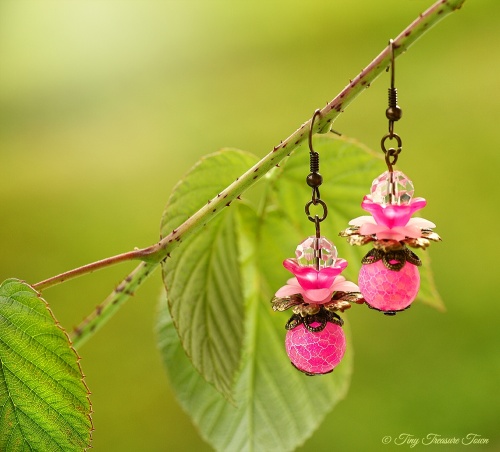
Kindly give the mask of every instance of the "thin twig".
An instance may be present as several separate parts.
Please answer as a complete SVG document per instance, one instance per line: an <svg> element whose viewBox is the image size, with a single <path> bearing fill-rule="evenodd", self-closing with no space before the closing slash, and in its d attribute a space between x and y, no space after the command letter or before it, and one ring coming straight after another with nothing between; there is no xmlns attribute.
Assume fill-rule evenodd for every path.
<svg viewBox="0 0 500 452"><path fill-rule="evenodd" d="M96 262L45 280L34 285L36 289L41 290L70 279L123 261L140 259L144 261L125 279L111 295L76 329L74 334L75 344L80 344L108 319L135 291L145 278L184 240L202 227L256 182L307 139L311 120L303 124L291 135L274 148L271 152L200 209L181 225L153 246L123 254ZM388 46L364 69L330 102L323 108L314 125L313 133L323 133L329 130L333 122L355 98L375 80L390 63L392 49ZM393 40L394 58L398 57L414 42L435 24L462 6L465 0L439 0L417 18Z"/></svg>
<svg viewBox="0 0 500 452"><path fill-rule="evenodd" d="M157 267L159 263L148 263L142 262L127 276L105 300L86 318L73 331L70 335L74 347L78 348L104 325L109 318L120 308L123 303L133 296L138 287L150 276Z"/></svg>
<svg viewBox="0 0 500 452"><path fill-rule="evenodd" d="M51 287L82 275L89 274L97 270L114 265L118 263L133 260L138 260L147 261L147 256L152 253L150 252L157 249L154 247L147 247L149 248L139 249L117 255L94 262L77 268L49 278L32 285L34 289L41 291L46 288Z"/></svg>

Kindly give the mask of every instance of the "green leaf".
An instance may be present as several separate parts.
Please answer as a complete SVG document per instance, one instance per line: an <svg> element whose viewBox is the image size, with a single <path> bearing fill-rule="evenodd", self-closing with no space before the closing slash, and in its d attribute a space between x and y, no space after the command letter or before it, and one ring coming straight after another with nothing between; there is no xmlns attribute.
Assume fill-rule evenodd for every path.
<svg viewBox="0 0 500 452"><path fill-rule="evenodd" d="M431 268L431 260L427 251L418 253L423 265L419 269L421 279L420 283L420 287L417 300L422 302L440 311L445 311L446 309L445 305L439 293L435 284L433 274Z"/></svg>
<svg viewBox="0 0 500 452"><path fill-rule="evenodd" d="M273 313L270 308L269 299L256 295L260 285L256 285L246 301L249 312L247 323L248 335L245 342L243 369L236 382L234 394L235 404L230 403L196 372L183 350L167 309L165 298L160 302L159 317L159 344L172 387L182 407L191 417L203 438L217 450L237 451L250 451L269 450L278 451L292 450L303 442L317 427L331 406L346 395L352 367L352 351L347 352L340 366L326 378L310 378L295 370L290 364L285 352L284 343L285 332L283 319Z"/></svg>
<svg viewBox="0 0 500 452"><path fill-rule="evenodd" d="M68 337L58 324L44 300L28 285L16 279L7 279L0 286L0 450L8 452L21 451L80 451L90 447L92 424L90 417L91 406L79 363L79 357L71 345Z"/></svg>
<svg viewBox="0 0 500 452"><path fill-rule="evenodd" d="M285 323L290 314L272 312L269 300L291 275L281 266L283 259L293 256L296 245L306 237L314 234L314 226L304 214L304 206L312 194L304 182L309 162L307 149L302 148L300 152L291 156L284 165L272 171L266 181L267 194L259 215L249 206L240 204L231 217L230 237L234 254L231 258L231 266L238 266L240 290L231 294L234 303L244 306L245 320L240 369L233 387L233 398L230 403L198 374L183 351L164 301L160 304L159 325L159 343L174 392L199 429L202 437L218 450L268 450L283 451L292 450L305 441L320 424L326 415L347 392L352 369L352 347L348 336L347 351L343 361L332 374L311 378L295 370L290 364L284 348ZM315 149L321 154L321 168L325 179L321 189L321 198L328 204L329 212L327 220L321 224L322 234L334 241L341 257L349 259L350 265L345 273L347 278L356 281L362 257L370 247L352 247L337 233L346 227L351 219L364 214L360 206L363 196L368 192L373 179L385 170L383 161L372 152L352 140L327 137L315 137ZM427 266L422 273L424 301L431 304L435 302L437 294L433 288L429 270ZM198 259L202 260L203 253L213 254L214 250L196 247ZM215 230L227 226L227 217L214 225ZM218 300L206 300L206 304L213 303L220 308ZM212 235L207 225L207 237ZM170 292L169 297L173 299L177 296ZM186 321L191 320L187 310ZM186 283L183 290L189 290ZM195 328L202 328L198 322ZM188 306L189 300L182 301ZM210 273L208 266L204 271Z"/></svg>
<svg viewBox="0 0 500 452"><path fill-rule="evenodd" d="M159 343L170 380L181 405L188 412L199 429L202 437L218 450L234 451L271 450L279 451L292 450L311 434L334 404L344 396L347 390L352 367L352 351L347 352L342 363L328 378L311 378L293 369L287 357L284 346L285 331L284 326L286 317L275 313L270 308L271 293L279 287L269 288L259 270L258 260L264 258L275 265L282 266L273 256L266 255L265 250L257 246L258 219L249 207L239 206L238 226L240 258L246 315L245 326L246 334L243 352L242 369L235 384L234 403L230 403L201 378L189 361L182 349L164 301L160 304Z"/></svg>
<svg viewBox="0 0 500 452"><path fill-rule="evenodd" d="M170 310L183 345L197 370L227 398L231 398L234 377L240 363L243 332L243 296L239 272L237 242L232 208L221 213L201 230L184 241L162 265L164 281L168 295ZM256 157L236 150L228 150L211 155L204 159L190 171L174 191L167 205L162 222L162 235L166 235L189 217L256 162Z"/></svg>

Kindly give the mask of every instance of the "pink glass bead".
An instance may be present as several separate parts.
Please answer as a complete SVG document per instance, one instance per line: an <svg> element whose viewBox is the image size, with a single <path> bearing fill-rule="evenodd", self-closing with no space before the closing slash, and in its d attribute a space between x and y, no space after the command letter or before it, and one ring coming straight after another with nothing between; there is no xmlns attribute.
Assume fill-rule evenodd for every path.
<svg viewBox="0 0 500 452"><path fill-rule="evenodd" d="M362 265L359 275L358 284L361 292L364 298L369 305L382 311L396 311L404 309L412 303L418 293L420 282L420 278L417 266L407 262L402 269L397 271L387 269L381 259L375 263Z"/></svg>
<svg viewBox="0 0 500 452"><path fill-rule="evenodd" d="M292 363L300 370L309 374L323 374L332 371L340 362L345 353L346 343L345 336L341 326L328 322L325 327L321 332L309 332L302 323L291 330L287 331L285 342L287 353Z"/></svg>

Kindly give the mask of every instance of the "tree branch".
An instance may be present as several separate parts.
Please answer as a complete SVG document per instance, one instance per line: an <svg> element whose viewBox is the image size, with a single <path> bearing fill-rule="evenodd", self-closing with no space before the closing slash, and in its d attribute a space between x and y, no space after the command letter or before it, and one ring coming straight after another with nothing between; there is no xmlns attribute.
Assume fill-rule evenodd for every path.
<svg viewBox="0 0 500 452"><path fill-rule="evenodd" d="M300 126L294 133L274 147L271 152L195 213L191 217L156 244L144 249L133 251L99 261L42 281L32 286L36 289L41 290L70 279L124 261L138 259L144 261L119 285L120 291L116 290L74 331L75 345L82 343L84 338L88 337L114 313L152 271L184 240L197 231L237 198L307 139L311 119ZM337 96L322 109L314 124L313 133L325 133L330 129L333 122L357 96L373 82L385 69L390 64L391 54L390 47L388 45L374 60L353 79L349 83ZM465 0L439 0L417 18L394 39L394 59L402 54L414 42L433 26L462 6Z"/></svg>
<svg viewBox="0 0 500 452"><path fill-rule="evenodd" d="M46 288L59 284L82 275L89 274L97 270L114 265L118 263L133 260L146 260L146 258L152 248L138 249L100 260L54 276L32 285L34 289L41 291Z"/></svg>
<svg viewBox="0 0 500 452"><path fill-rule="evenodd" d="M158 262L168 257L169 253L185 239L209 221L232 202L305 141L308 137L311 119L303 124L291 135L274 148L271 152L210 201L181 225L161 240L158 244L151 247L148 256L148 261ZM314 124L313 133L324 133L331 129L331 125L350 103L380 75L391 62L391 50L388 46L364 69L330 102L322 109ZM402 54L406 49L429 29L445 17L461 7L465 0L440 0L423 13L396 37L393 44L395 58Z"/></svg>

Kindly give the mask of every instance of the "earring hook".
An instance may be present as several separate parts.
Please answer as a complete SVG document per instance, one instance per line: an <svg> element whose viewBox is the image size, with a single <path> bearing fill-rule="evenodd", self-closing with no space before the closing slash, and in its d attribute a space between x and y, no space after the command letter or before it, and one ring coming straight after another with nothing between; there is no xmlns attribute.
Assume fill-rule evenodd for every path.
<svg viewBox="0 0 500 452"><path fill-rule="evenodd" d="M395 66L394 47L394 40L390 38L389 43L390 50L391 78L391 89L394 89L395 81Z"/></svg>
<svg viewBox="0 0 500 452"><path fill-rule="evenodd" d="M314 113L311 122L309 132L310 167L310 172L306 179L307 184L312 188L312 195L311 200L306 203L305 208L305 212L309 220L310 221L315 223L316 234L315 251L318 245L318 241L321 236L320 227L320 223L326 219L328 213L328 209L325 203L321 198L319 188L323 181L323 178L319 172L319 154L313 148L312 139L314 123L317 117L321 115L321 112L318 108ZM311 206L317 206L321 206L322 212L321 216L317 214L313 215L310 211ZM318 270L319 268L319 259L316 255L315 261Z"/></svg>
<svg viewBox="0 0 500 452"><path fill-rule="evenodd" d="M391 58L391 86L389 89L389 106L385 112L385 115L389 121L389 133L392 137L394 134L394 122L400 120L403 115L403 110L399 109L398 100L398 91L395 86L396 74L396 68L394 54L394 40L390 39L389 42L389 46Z"/></svg>
<svg viewBox="0 0 500 452"><path fill-rule="evenodd" d="M321 111L318 109L316 109L311 120L311 123L309 131L308 140L310 153L315 153L312 142L313 128L316 117L321 115ZM316 173L319 169L319 167L316 171ZM313 172L312 168L310 172Z"/></svg>
<svg viewBox="0 0 500 452"><path fill-rule="evenodd" d="M328 212L327 206L321 198L319 188L323 181L323 179L319 171L319 154L313 148L312 140L314 123L317 117L321 115L321 112L318 108L314 113L311 121L308 138L309 138L310 162L310 172L306 179L307 184L312 188L312 195L311 200L306 203L305 208L305 212L309 220L310 221L315 223L315 238L313 246L314 252L314 263L316 270L320 270L320 260L321 252L319 243L321 236L320 223L326 219ZM319 206L322 208L322 214L320 217L318 214L312 215L310 211L310 206Z"/></svg>
<svg viewBox="0 0 500 452"><path fill-rule="evenodd" d="M315 206L320 199L319 185L320 186L324 180L319 172L319 154L313 148L312 139L314 123L317 116L319 116L321 113L318 108L314 113L311 122L309 132L309 139L310 161L310 172L306 179L307 184L312 188L312 202Z"/></svg>
<svg viewBox="0 0 500 452"><path fill-rule="evenodd" d="M394 122L399 120L402 116L402 112L401 108L397 104L397 88L395 88L395 62L394 47L394 43L393 39L389 39L390 57L391 82L389 90L389 103L388 107L386 111L386 116L389 121L389 133L391 137L395 135L394 132Z"/></svg>
<svg viewBox="0 0 500 452"><path fill-rule="evenodd" d="M391 84L388 90L388 107L386 110L386 116L389 121L388 132L381 140L381 146L384 153L386 162L389 172L393 172L393 166L396 162L399 155L402 149L402 141L398 134L394 133L394 122L402 118L402 111L397 102L397 88L395 88L395 66L394 43L393 39L389 39L390 57ZM386 140L396 140L398 148L392 148L387 149L386 144Z"/></svg>

